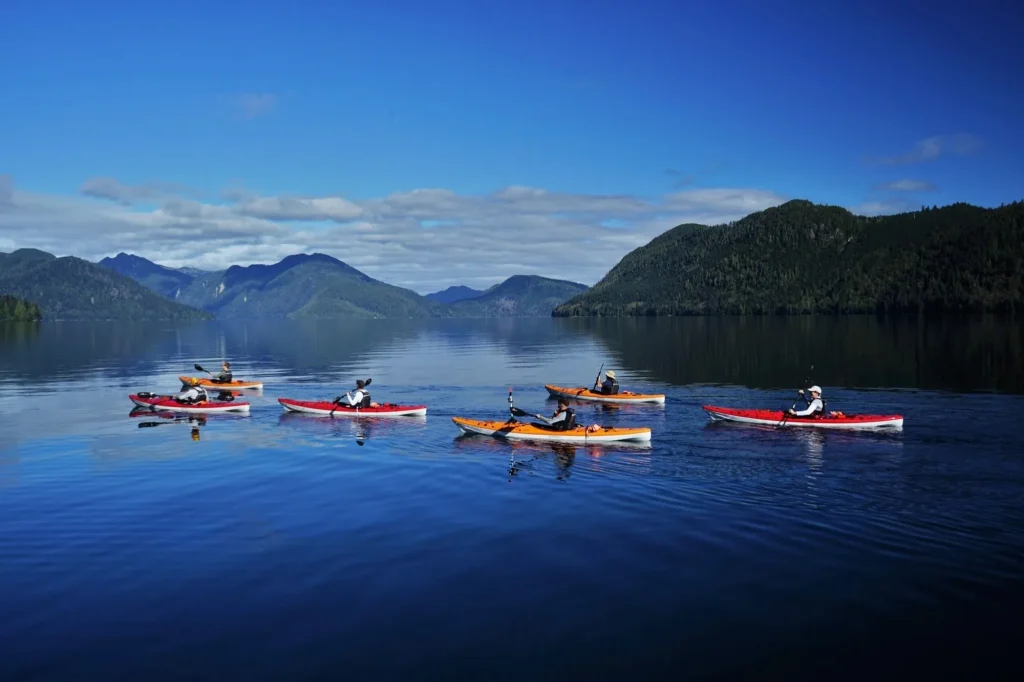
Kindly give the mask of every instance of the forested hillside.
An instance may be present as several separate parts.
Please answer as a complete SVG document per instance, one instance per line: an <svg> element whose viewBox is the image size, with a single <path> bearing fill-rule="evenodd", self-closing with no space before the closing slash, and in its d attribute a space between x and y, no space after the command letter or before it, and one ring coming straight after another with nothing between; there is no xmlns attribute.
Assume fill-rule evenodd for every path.
<svg viewBox="0 0 1024 682"><path fill-rule="evenodd" d="M749 215L733 224L716 226L680 225L627 255L595 287L555 308L554 316L596 316L947 311L1011 311L1024 304L1024 201L989 210L962 203L896 215L869 218L855 215L842 208L792 200L783 205Z"/></svg>

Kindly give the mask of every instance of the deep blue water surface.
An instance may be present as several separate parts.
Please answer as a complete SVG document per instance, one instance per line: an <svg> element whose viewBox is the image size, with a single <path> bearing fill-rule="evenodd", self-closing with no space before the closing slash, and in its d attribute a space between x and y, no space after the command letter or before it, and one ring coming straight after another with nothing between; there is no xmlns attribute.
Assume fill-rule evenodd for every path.
<svg viewBox="0 0 1024 682"><path fill-rule="evenodd" d="M1020 324L987 322L888 325L873 318L776 320L502 321L213 323L140 325L50 323L0 332L0 678L13 680L614 679L875 679L937 670L969 676L1009 660L1019 639L1024 549L1024 408ZM581 422L652 427L651 447L516 445L459 435L451 416L506 417L509 386L519 407L553 412L542 383L592 383L601 364L616 370L625 389L666 392L666 406L577 407ZM907 426L899 433L820 433L710 424L700 405L789 406L797 384L807 375L825 388L831 409L904 414ZM129 391L171 392L196 361L212 370L226 356L239 377L265 380L248 416L213 415L203 422L130 415ZM377 401L427 403L427 417L386 420L323 419L283 413L276 397L331 398L368 375Z"/></svg>

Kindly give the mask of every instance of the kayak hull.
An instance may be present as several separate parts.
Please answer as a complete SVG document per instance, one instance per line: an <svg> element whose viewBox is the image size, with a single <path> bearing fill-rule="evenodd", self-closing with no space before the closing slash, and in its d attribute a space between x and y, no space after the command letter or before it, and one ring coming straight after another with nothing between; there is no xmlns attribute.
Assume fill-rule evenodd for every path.
<svg viewBox="0 0 1024 682"><path fill-rule="evenodd" d="M601 403L640 403L663 404L665 400L665 394L646 394L622 393L611 395L605 395L583 387L561 387L553 385L544 385L546 389L552 397L557 398L561 397L576 400Z"/></svg>
<svg viewBox="0 0 1024 682"><path fill-rule="evenodd" d="M703 408L713 421L719 421L770 426L849 430L890 429L901 429L904 421L902 415L847 415L843 417L812 418L787 416L780 410L742 409L704 405Z"/></svg>
<svg viewBox="0 0 1024 682"><path fill-rule="evenodd" d="M278 402L287 410L292 412L322 416L348 417L383 417L422 416L426 414L427 409L426 405L400 405L384 404L377 407L361 408L353 408L342 406L337 406L330 402L324 401L305 401L286 398L278 398Z"/></svg>
<svg viewBox="0 0 1024 682"><path fill-rule="evenodd" d="M490 421L453 417L453 422L465 433L482 435L511 440L526 440L546 442L557 442L587 444L624 441L647 442L651 440L651 429L646 427L636 428L603 428L595 432L588 433L584 427L578 427L569 431L556 431L539 428L528 424L517 422Z"/></svg>
<svg viewBox="0 0 1024 682"><path fill-rule="evenodd" d="M248 413L250 408L249 403L236 401L226 402L209 401L195 404L185 404L179 403L169 396L144 396L130 393L129 398L136 406L149 408L154 410L169 411L184 413L204 413L241 412Z"/></svg>
<svg viewBox="0 0 1024 682"><path fill-rule="evenodd" d="M199 385L205 389L222 390L226 391L235 390L261 390L264 383L256 381L233 381L224 383L212 381L211 379L198 377L178 376L183 385L188 385L192 379L198 379Z"/></svg>

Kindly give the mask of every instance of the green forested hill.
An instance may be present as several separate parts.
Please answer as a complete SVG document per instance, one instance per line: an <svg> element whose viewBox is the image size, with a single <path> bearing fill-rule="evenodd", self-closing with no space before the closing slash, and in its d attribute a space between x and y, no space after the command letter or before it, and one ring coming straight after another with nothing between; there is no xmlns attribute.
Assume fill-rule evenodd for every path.
<svg viewBox="0 0 1024 682"><path fill-rule="evenodd" d="M555 308L554 316L595 316L946 311L1009 311L1024 304L1024 201L988 210L963 203L890 216L863 218L839 207L818 205L799 200L750 215L735 223L717 226L679 225L627 255L592 289Z"/></svg>
<svg viewBox="0 0 1024 682"><path fill-rule="evenodd" d="M32 249L23 249L8 253L0 253L0 293L34 302L39 306L45 319L117 319L126 320L193 319L211 317L205 313L167 300L133 280L100 266L75 257L58 258L48 253Z"/></svg>

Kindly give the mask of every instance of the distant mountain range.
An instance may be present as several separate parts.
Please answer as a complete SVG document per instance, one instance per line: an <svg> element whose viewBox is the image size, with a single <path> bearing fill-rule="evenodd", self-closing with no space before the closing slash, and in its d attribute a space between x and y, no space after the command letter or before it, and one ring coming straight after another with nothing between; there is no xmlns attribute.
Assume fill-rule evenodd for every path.
<svg viewBox="0 0 1024 682"><path fill-rule="evenodd" d="M9 253L0 253L0 293L33 303L40 308L44 319L85 319L102 320L125 319L141 320L174 319L197 319L213 317L209 313L178 304L161 296L132 279L111 270L75 257L56 257L51 254L33 249L22 249Z"/></svg>
<svg viewBox="0 0 1024 682"><path fill-rule="evenodd" d="M183 288L188 286L200 271L195 273L163 267L143 258L121 252L113 258L105 258L99 261L99 265L131 278L148 288L168 298L176 299Z"/></svg>
<svg viewBox="0 0 1024 682"><path fill-rule="evenodd" d="M989 210L963 203L888 216L862 218L843 208L796 200L748 216L732 224L713 227L691 224L677 226L625 256L606 276L591 289L554 308L554 316L641 316L664 315L1015 311L1024 308L1024 201Z"/></svg>
<svg viewBox="0 0 1024 682"><path fill-rule="evenodd" d="M225 319L258 318L328 318L351 317L376 318L549 316L553 307L586 289L582 284L533 276L515 276L484 291L455 286L435 295L422 296L413 291L376 280L335 258L321 253L292 255L273 265L233 266L224 271L210 272L187 269L171 269L134 255L122 253L99 262L103 267L132 278L157 293L178 303L206 311Z"/></svg>
<svg viewBox="0 0 1024 682"><path fill-rule="evenodd" d="M292 255L272 265L233 266L221 272L166 267L124 252L95 264L28 249L0 255L0 293L40 306L44 319L324 318L355 317L372 318L676 315L1014 311L1024 307L1024 201L988 210L963 203L878 218L857 216L842 208L795 200L722 226L684 224L670 230L625 256L594 288L567 281L518 274L483 291L457 285L425 296L375 279L330 256L321 253Z"/></svg>
<svg viewBox="0 0 1024 682"><path fill-rule="evenodd" d="M467 299L477 297L485 292L461 285L454 285L442 291L426 294L425 298L435 302L451 304Z"/></svg>

